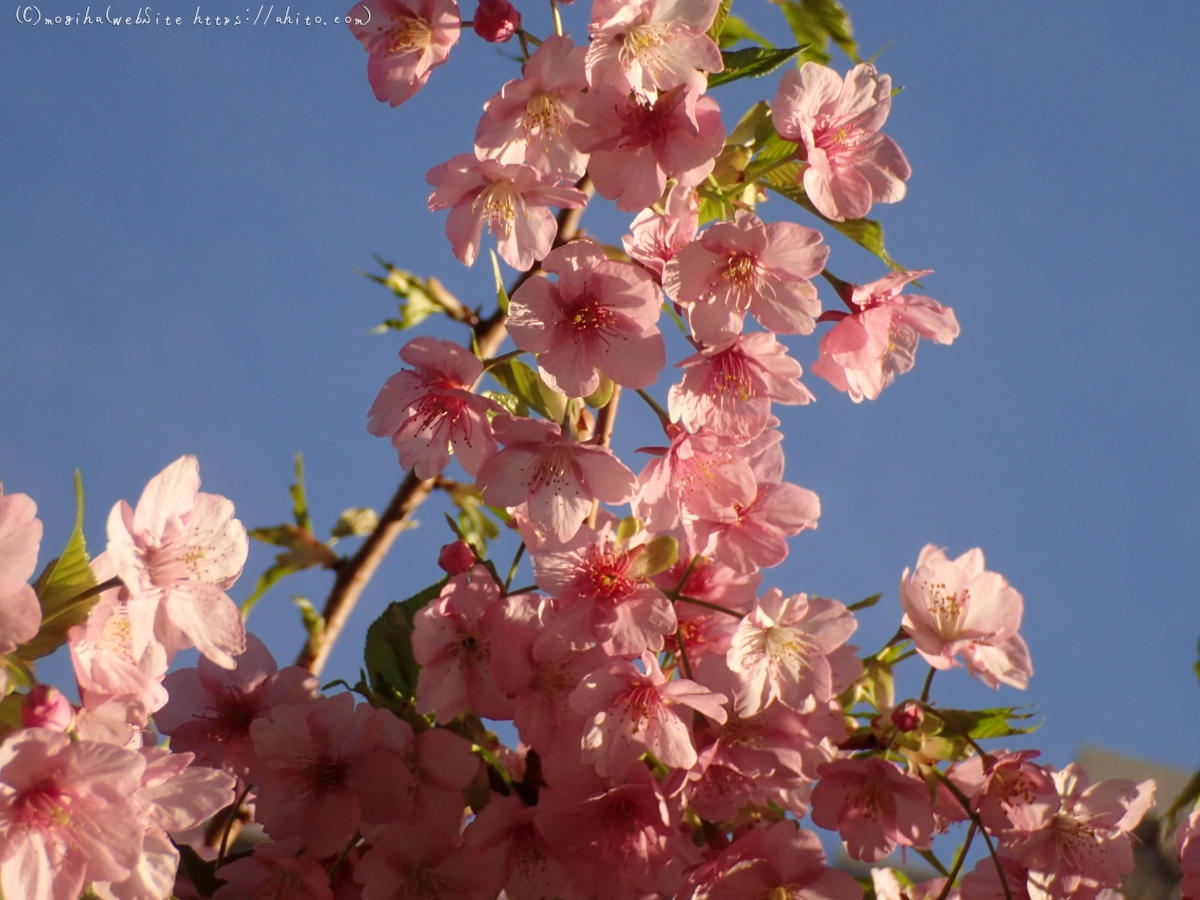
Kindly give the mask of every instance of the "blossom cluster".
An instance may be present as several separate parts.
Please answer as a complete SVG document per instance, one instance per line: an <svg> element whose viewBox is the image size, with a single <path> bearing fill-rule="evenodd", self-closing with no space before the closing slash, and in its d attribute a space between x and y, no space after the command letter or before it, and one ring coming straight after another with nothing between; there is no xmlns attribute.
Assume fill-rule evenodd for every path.
<svg viewBox="0 0 1200 900"><path fill-rule="evenodd" d="M759 217L767 188L815 214L814 223L861 233L873 204L903 200L912 167L883 127L891 111L892 78L858 61L845 75L809 59L783 73L775 94L728 130L709 86L791 60L796 51L763 50L753 71L724 49L730 4L711 0L593 0L585 42L565 35L554 3L555 34L534 38L509 0L482 0L469 24L454 0L365 0L352 19L376 98L397 107L424 87L469 26L483 41L521 41L523 69L484 104L472 147L428 171L430 210L449 210L444 228L457 259L472 266L489 230L499 257L522 274L491 320L514 348L490 359L478 346L484 320L460 303L437 302L474 331L464 343L418 335L398 351L404 367L384 383L368 413L369 433L390 440L410 478L496 512L520 546L505 579L480 538L461 530L438 554L445 579L386 611L368 633L366 670L357 685L324 694L311 667L279 666L228 594L246 563L250 535L289 547L290 559L349 567L304 524L247 533L227 498L200 492L198 461L186 455L152 478L137 503L112 507L104 552L89 560L79 532L32 585L43 535L32 498L0 492L0 735L0 894L32 900L212 898L294 900L717 900L863 897L864 883L829 865L811 825L838 833L849 857L875 865L911 848L934 860L934 839L961 824L965 846L946 877L914 886L890 867L873 868L870 886L879 900L1096 900L1133 868L1130 833L1154 802L1154 782L1090 781L1079 766L1044 767L1031 750L986 749L981 742L1025 734L1019 709L951 710L929 699L934 673L961 668L990 688L1025 689L1033 673L1020 594L973 549L953 558L932 543L900 577L897 635L874 653L851 644L862 607L780 585L771 571L789 556L789 540L819 526L821 498L785 477L781 408L814 402L790 343L825 326L810 370L858 404L913 367L919 338L950 345L960 332L954 311L909 289L931 271L893 268L869 284L849 284L829 272L830 249L819 228ZM610 446L622 389L646 399L662 427L636 473ZM549 209L582 210L594 192L631 216L622 250L584 236ZM33 661L65 643L75 668L79 702L36 680ZM1178 830L1185 897L1200 897L1200 812ZM920 697L897 698L894 671L912 657L930 667ZM669 370L663 311L677 322L690 348ZM959 878L971 842L982 832L990 853ZM829 283L845 309L825 309L816 280ZM189 646L201 654L195 667L170 667ZM533 583L511 588L523 563Z"/></svg>

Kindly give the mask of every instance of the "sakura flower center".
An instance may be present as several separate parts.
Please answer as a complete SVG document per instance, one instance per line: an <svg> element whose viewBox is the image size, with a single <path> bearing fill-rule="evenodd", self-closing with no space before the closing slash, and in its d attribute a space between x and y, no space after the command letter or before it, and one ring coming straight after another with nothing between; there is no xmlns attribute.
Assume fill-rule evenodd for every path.
<svg viewBox="0 0 1200 900"><path fill-rule="evenodd" d="M628 577L627 571L630 563L628 554L618 554L602 549L598 549L586 560L582 573L582 579L585 592L597 598L612 601L620 601L631 595L636 589L636 583Z"/></svg>
<svg viewBox="0 0 1200 900"><path fill-rule="evenodd" d="M730 256L721 276L730 297L739 309L747 308L760 292L760 267L756 258L748 254L736 253Z"/></svg>
<svg viewBox="0 0 1200 900"><path fill-rule="evenodd" d="M618 57L621 68L628 70L635 62L653 74L671 69L676 55L669 41L670 33L663 25L640 24L631 26L623 37Z"/></svg>
<svg viewBox="0 0 1200 900"><path fill-rule="evenodd" d="M763 635L763 652L774 666L785 671L794 678L798 679L802 672L813 667L810 658L818 648L809 640L807 635L800 630L777 625L766 629Z"/></svg>
<svg viewBox="0 0 1200 900"><path fill-rule="evenodd" d="M860 128L845 125L826 113L819 118L812 129L813 146L825 152L831 166L852 165L854 149L866 137L866 133ZM842 156L850 157L843 161Z"/></svg>
<svg viewBox="0 0 1200 900"><path fill-rule="evenodd" d="M344 786L345 777L350 767L348 763L332 756L326 752L322 752L306 767L303 773L304 786L309 796L318 797L330 792L341 790Z"/></svg>
<svg viewBox="0 0 1200 900"><path fill-rule="evenodd" d="M587 293L568 305L564 310L565 316L576 332L574 337L577 344L586 332L600 332L611 331L618 322L618 318L613 311L599 302L591 293Z"/></svg>
<svg viewBox="0 0 1200 900"><path fill-rule="evenodd" d="M544 142L548 143L555 138L560 138L569 120L564 112L561 98L554 94L537 94L527 102L523 125L527 141L536 135Z"/></svg>
<svg viewBox="0 0 1200 900"><path fill-rule="evenodd" d="M945 639L951 639L961 634L969 603L969 590L964 588L960 591L949 592L945 583L934 583L924 582L923 589L926 600L926 606L932 618L938 634Z"/></svg>
<svg viewBox="0 0 1200 900"><path fill-rule="evenodd" d="M400 22L385 32L385 56L390 57L402 56L414 52L425 52L430 46L432 34L429 24L425 19L414 16L404 16Z"/></svg>
<svg viewBox="0 0 1200 900"><path fill-rule="evenodd" d="M761 397L763 393L760 389L759 381L747 359L739 353L724 352L712 357L710 370L705 386L711 392L744 401Z"/></svg>
<svg viewBox="0 0 1200 900"><path fill-rule="evenodd" d="M500 238L507 238L511 235L518 209L521 215L528 219L528 212L522 197L509 182L499 182L490 184L483 189L473 202L471 208L476 214L481 214L483 219L488 223L489 233Z"/></svg>
<svg viewBox="0 0 1200 900"><path fill-rule="evenodd" d="M203 717L215 723L218 730L215 738L221 742L236 737L248 736L251 723L257 716L260 710L259 704L246 695L242 688L230 687L220 697L215 708L209 707L216 715Z"/></svg>
<svg viewBox="0 0 1200 900"><path fill-rule="evenodd" d="M68 826L71 820L70 812L65 808L69 800L59 788L53 778L46 778L39 781L22 793L14 803L16 823L28 830L56 830Z"/></svg>
<svg viewBox="0 0 1200 900"><path fill-rule="evenodd" d="M660 718L665 705L660 694L653 686L639 685L627 692L618 699L617 706L623 707L630 719L632 730L635 734L643 729L650 720Z"/></svg>

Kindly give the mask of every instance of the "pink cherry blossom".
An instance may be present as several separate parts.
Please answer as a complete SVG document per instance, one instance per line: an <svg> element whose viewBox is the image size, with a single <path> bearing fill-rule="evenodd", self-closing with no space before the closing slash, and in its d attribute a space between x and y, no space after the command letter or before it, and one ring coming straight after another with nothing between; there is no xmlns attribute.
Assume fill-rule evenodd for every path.
<svg viewBox="0 0 1200 900"><path fill-rule="evenodd" d="M962 791L970 797L973 811L979 814L982 823L992 835L1009 840L1046 827L1060 808L1060 797L1051 771L1032 762L1039 751L1026 750L1012 753L1002 751L990 753L986 765L981 757L975 757L956 767L951 779L961 786L964 781L978 783L974 791Z"/></svg>
<svg viewBox="0 0 1200 900"><path fill-rule="evenodd" d="M153 599L133 599L124 587L103 591L83 624L72 627L68 634L71 655L83 705L92 712L111 701L126 707L131 721L140 726L146 726L148 715L160 709L167 700L167 693L162 684L168 665L168 650L154 635L157 605ZM90 562L96 582L103 583L113 578L115 571L109 553L101 553Z"/></svg>
<svg viewBox="0 0 1200 900"><path fill-rule="evenodd" d="M896 271L873 283L863 286L848 286L843 298L851 312L829 311L822 316L822 321L835 320L835 326L821 338L818 361L812 365L812 373L828 380L837 389L848 393L854 402L875 398L899 375L912 369L919 337L924 337L938 344L950 344L959 334L959 326L952 310L929 298L917 295L901 295L900 291L912 280L930 274L931 270Z"/></svg>
<svg viewBox="0 0 1200 900"><path fill-rule="evenodd" d="M900 599L905 612L902 626L915 641L917 650L928 663L938 669L947 669L959 665L955 658L961 655L969 672L993 688L1002 683L1024 689L1033 670L1027 646L1018 633L1023 611L1023 597L999 574L985 570L982 550L974 548L952 561L935 545L927 545L922 549L914 573L905 568L900 585Z"/></svg>
<svg viewBox="0 0 1200 900"><path fill-rule="evenodd" d="M821 244L821 232L789 222L765 224L751 212L740 210L733 222L718 222L677 253L664 267L663 286L670 298L687 310L688 319L696 338L707 344L718 344L743 332L743 316L748 309L768 331L786 334L811 334L822 307L811 279L822 271L830 249Z"/></svg>
<svg viewBox="0 0 1200 900"><path fill-rule="evenodd" d="M496 436L506 447L481 466L477 480L484 502L492 506L514 507L527 502L529 518L538 529L564 542L570 540L590 513L594 499L611 504L624 504L633 496L637 479L607 448L572 441L563 435L560 427L552 423L501 415L493 421Z"/></svg>
<svg viewBox="0 0 1200 900"><path fill-rule="evenodd" d="M509 41L521 26L521 15L508 0L480 0L473 19L473 31L487 42L500 43Z"/></svg>
<svg viewBox="0 0 1200 900"><path fill-rule="evenodd" d="M146 762L139 787L131 797L144 831L142 854L130 876L122 881L102 882L93 885L94 892L103 900L166 900L172 893L180 858L179 853L169 835L197 826L234 801L235 778L225 773L208 768L190 766L194 757L187 753L174 753L162 747L145 747L140 751Z"/></svg>
<svg viewBox="0 0 1200 900"><path fill-rule="evenodd" d="M978 861L973 870L963 877L960 883L961 897L965 900L1010 900L1030 900L1028 885L1028 869L1013 858L1007 849L1002 846L997 849L997 857L1003 875L997 871L996 864L992 859L985 857ZM1003 877L1005 884L1000 884ZM1101 900L1097 894L1096 900Z"/></svg>
<svg viewBox="0 0 1200 900"><path fill-rule="evenodd" d="M1200 831L1200 811L1195 811L1177 828L1175 837L1179 858L1179 868L1182 874L1181 892L1184 900L1196 900L1200 895L1200 840L1196 839Z"/></svg>
<svg viewBox="0 0 1200 900"><path fill-rule="evenodd" d="M254 721L270 714L273 708L282 704L304 703L317 697L318 680L302 667L292 666L279 670L270 652L255 635L248 633L246 651L236 658L233 670L222 669L203 657L196 668L179 669L167 676L162 684L170 694L169 702L155 714L155 726L164 734L170 736L173 750L193 752L199 764L224 768L245 779L257 764L250 729Z"/></svg>
<svg viewBox="0 0 1200 900"><path fill-rule="evenodd" d="M107 744L88 741L74 742L65 734L32 727L10 735L0 747L0 889L5 897L27 900L77 900L85 884L94 881L124 881L138 864L143 848L143 828L131 797L140 785L146 761L140 754Z"/></svg>
<svg viewBox="0 0 1200 900"><path fill-rule="evenodd" d="M415 617L412 644L414 658L422 667L418 680L416 701L417 711L434 714L440 723L447 722L468 709L488 718L507 719L513 716L513 703L496 685L491 672L491 658L496 629L503 621L505 609L499 587L486 567L478 564L468 571L453 577L438 597L420 610Z"/></svg>
<svg viewBox="0 0 1200 900"><path fill-rule="evenodd" d="M436 188L429 197L428 206L431 211L451 208L446 223L446 232L457 258L470 267L478 256L484 224L498 238L498 256L518 271L528 270L549 252L557 231L557 222L547 206L570 208L586 206L587 196L574 188L557 186L544 182L536 169L527 165L503 165L492 159L478 160L474 154L460 154L429 170L425 180Z"/></svg>
<svg viewBox="0 0 1200 900"><path fill-rule="evenodd" d="M576 120L575 107L587 83L584 68L585 48L578 47L567 37L553 35L547 37L526 63L522 78L509 81L486 104L475 134L476 155L482 158L492 158L505 165L526 164L538 170L547 181L578 181L584 174L588 157L567 139L567 130Z"/></svg>
<svg viewBox="0 0 1200 900"><path fill-rule="evenodd" d="M678 0L641 0L619 3L611 1L595 3L589 31L590 41L587 56L588 83L594 88L606 80L620 89L651 101L662 91L681 85L702 94L708 82L703 72L721 72L724 64L717 45L706 33L712 25L719 5L718 0L701 0L689 3Z"/></svg>
<svg viewBox="0 0 1200 900"><path fill-rule="evenodd" d="M403 468L412 468L420 479L432 478L449 465L451 448L465 471L474 476L485 459L497 450L487 414L503 412L503 407L491 400L471 392L483 371L482 363L461 345L427 336L411 339L400 351L400 358L414 368L402 370L387 380L370 408L368 430L373 435L390 438Z"/></svg>
<svg viewBox="0 0 1200 900"><path fill-rule="evenodd" d="M815 398L798 379L802 372L800 364L787 355L787 348L768 331L729 337L676 364L686 372L681 383L671 387L668 395L670 416L692 432L705 428L726 436L747 439L757 436L767 427L772 401L790 405L805 405Z"/></svg>
<svg viewBox="0 0 1200 900"><path fill-rule="evenodd" d="M694 765L697 758L690 727L692 714L678 707L687 706L722 724L726 719L725 698L688 679L666 680L655 656L648 652L641 656L644 674L629 661L618 661L605 670L591 673L575 690L570 699L571 707L581 715L590 716L583 737L583 761L593 763L601 776L617 776L646 751L667 766L688 769Z"/></svg>
<svg viewBox="0 0 1200 900"><path fill-rule="evenodd" d="M567 871L558 853L546 840L533 824L539 807L529 807L517 796L493 796L487 806L477 814L464 833L464 841L488 859L491 866L505 873L505 894L513 900L535 900L568 896Z"/></svg>
<svg viewBox="0 0 1200 900"><path fill-rule="evenodd" d="M256 897L269 897L281 900L335 900L326 869L309 855L300 855L303 847L299 839L292 838L280 841L263 841L254 845L253 855L235 860L216 870L216 876L228 882L215 892L212 900L243 900Z"/></svg>
<svg viewBox="0 0 1200 900"><path fill-rule="evenodd" d="M820 512L819 498L814 492L790 483L759 482L756 498L747 507L735 506L734 517L719 520L699 519L691 524L691 529L703 553L714 557L739 572L751 572L777 565L787 557L788 549L786 538L816 527Z"/></svg>
<svg viewBox="0 0 1200 900"><path fill-rule="evenodd" d="M616 201L617 209L637 213L660 199L669 177L688 187L701 183L711 172L715 158L723 147L725 136L718 105L709 96L697 97L683 85L668 90L653 101L635 97L609 83L594 87L577 103L576 114L580 121L569 128L568 136L579 150L591 154L588 170L600 195Z"/></svg>
<svg viewBox="0 0 1200 900"><path fill-rule="evenodd" d="M574 241L550 252L542 263L543 270L557 276L557 281L539 277L527 279L511 297L507 327L517 348L535 353L545 382L570 397L585 397L598 389L601 373L620 385L641 389L654 383L665 362L665 346L657 325L661 302L659 290L645 270L630 263L608 259L600 245L589 240Z"/></svg>
<svg viewBox="0 0 1200 900"><path fill-rule="evenodd" d="M644 536L637 543L618 541L610 525L605 525L598 533L585 524L569 542L561 543L551 538L537 551L531 551L536 584L559 601L558 626L573 644L598 642L609 655L636 656L647 650L658 651L663 647L664 636L674 632L677 625L674 609L663 593L646 578L641 558L645 550Z"/></svg>
<svg viewBox="0 0 1200 900"><path fill-rule="evenodd" d="M696 236L699 216L697 195L693 188L677 184L668 191L662 213L651 207L640 212L630 225L632 234L623 236L622 242L626 252L650 271L657 281L661 283L664 265Z"/></svg>
<svg viewBox="0 0 1200 900"><path fill-rule="evenodd" d="M199 464L194 456L183 456L154 477L147 485L134 511L124 499L113 507L108 520L108 556L134 600L149 600L157 605L156 637L167 647L168 655L183 646L196 645L204 655L226 669L234 666L233 658L245 650L245 629L237 607L225 592L240 575L248 553L248 538L242 523L233 517L234 505L222 496L199 492Z"/></svg>
<svg viewBox="0 0 1200 900"><path fill-rule="evenodd" d="M941 895L946 883L946 878L938 878L902 887L894 870L887 868L872 868L870 872L876 900L934 900ZM956 892L952 891L947 898L956 896Z"/></svg>
<svg viewBox="0 0 1200 900"><path fill-rule="evenodd" d="M442 546L438 556L438 566L450 575L457 575L469 570L477 561L474 549L465 540L458 540Z"/></svg>
<svg viewBox="0 0 1200 900"><path fill-rule="evenodd" d="M43 728L54 731L67 732L71 729L74 718L74 709L65 696L57 688L47 684L37 684L32 687L22 700L20 710L21 724L27 728Z"/></svg>
<svg viewBox="0 0 1200 900"><path fill-rule="evenodd" d="M652 532L668 531L679 523L681 515L718 519L735 516L737 506L749 506L754 500L757 490L755 475L748 461L744 443L707 430L691 434L680 428L674 428L672 443L647 464L639 476L638 490L632 504L634 514L645 521Z"/></svg>
<svg viewBox="0 0 1200 900"><path fill-rule="evenodd" d="M866 216L874 202L893 203L904 198L911 167L895 141L879 132L890 111L892 83L889 75L879 75L871 64L856 65L842 80L833 69L808 61L798 70L790 70L783 75L772 109L773 122L780 136L801 145L801 154L806 160L801 181L810 200L823 215L836 221Z"/></svg>
<svg viewBox="0 0 1200 900"><path fill-rule="evenodd" d="M269 716L253 720L250 731L260 766L250 777L257 783L256 817L273 840L300 836L309 853L319 858L339 853L364 824L383 824L403 816L412 809L413 776L405 760L413 740L411 727L387 710L354 703L353 694L343 693L302 704L280 705Z"/></svg>
<svg viewBox="0 0 1200 900"><path fill-rule="evenodd" d="M354 868L354 880L363 885L362 900L395 900L399 898L435 897L439 900L487 900L494 897L502 882L503 875L498 866L474 848L463 843L457 833L420 826L401 821L389 826Z"/></svg>
<svg viewBox="0 0 1200 900"><path fill-rule="evenodd" d="M1046 827L1030 834L1028 838L1010 845L1013 856L1029 869L1028 890L1031 900L1065 900L1081 889L1094 890L1119 887L1122 875L1132 871L1134 863L1129 834L1154 802L1155 781L1149 780L1137 784L1130 780L1114 779L1090 785L1087 775L1076 762L1053 775L1061 800L1061 808Z"/></svg>
<svg viewBox="0 0 1200 900"><path fill-rule="evenodd" d="M897 844L920 848L928 847L934 832L934 815L926 785L918 778L902 773L894 764L876 757L858 760L848 759L829 762L819 768L821 779L812 790L812 821L820 827L839 832L851 857L868 862L875 862L889 855Z"/></svg>
<svg viewBox="0 0 1200 900"><path fill-rule="evenodd" d="M460 16L457 0L364 0L353 7L345 18L350 29L368 52L368 79L378 100L395 107L411 97L425 85L432 69L446 61L451 47L459 40Z"/></svg>
<svg viewBox="0 0 1200 900"><path fill-rule="evenodd" d="M792 821L784 820L765 827L747 831L727 847L712 864L697 871L680 895L681 900L736 900L747 898L810 897L826 900L860 900L863 890L852 876L826 866L824 852L816 835Z"/></svg>
<svg viewBox="0 0 1200 900"><path fill-rule="evenodd" d="M644 765L634 764L625 774L625 781L611 788L593 785L589 790L542 789L534 824L549 844L569 856L567 870L573 886L581 895L608 899L626 896L642 896L657 889L659 869L669 862L673 845L674 830L670 811L662 790Z"/></svg>
<svg viewBox="0 0 1200 900"><path fill-rule="evenodd" d="M42 522L36 517L37 505L29 496L20 493L4 495L0 484L0 654L12 652L18 646L31 640L37 633L41 623L41 608L34 590L27 583L35 572L42 533Z"/></svg>
<svg viewBox="0 0 1200 900"><path fill-rule="evenodd" d="M857 627L857 621L842 603L825 598L809 597L802 593L785 598L779 589L773 587L759 599L754 611L742 619L727 657L728 666L736 678L735 707L740 716L752 716L775 699L799 713L808 712L835 696L834 668L828 657L844 644Z"/></svg>

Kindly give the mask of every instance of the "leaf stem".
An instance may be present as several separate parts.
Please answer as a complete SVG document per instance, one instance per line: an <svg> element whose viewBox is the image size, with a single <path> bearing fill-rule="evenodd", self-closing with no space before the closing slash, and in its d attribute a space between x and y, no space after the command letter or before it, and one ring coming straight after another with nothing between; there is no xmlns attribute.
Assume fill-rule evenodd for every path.
<svg viewBox="0 0 1200 900"><path fill-rule="evenodd" d="M248 783L240 795L229 809L229 815L224 827L215 868L220 868L227 853L233 823L238 817L243 804L253 786Z"/></svg>
<svg viewBox="0 0 1200 900"><path fill-rule="evenodd" d="M929 672L925 680L919 699L923 703L927 703L932 684L933 679L937 669L931 666L930 667Z"/></svg>
<svg viewBox="0 0 1200 900"><path fill-rule="evenodd" d="M719 605L684 595L679 595L674 599L680 602L684 602L721 612L739 619L745 618L746 613L741 613Z"/></svg>
<svg viewBox="0 0 1200 900"><path fill-rule="evenodd" d="M637 388L636 392L651 408L659 418L661 424L665 431L671 423L669 414L643 389Z"/></svg>
<svg viewBox="0 0 1200 900"><path fill-rule="evenodd" d="M521 559L526 549L526 545L522 541L516 552L503 587L507 595L509 588L516 573Z"/></svg>
<svg viewBox="0 0 1200 900"><path fill-rule="evenodd" d="M946 883L936 900L946 900L962 867L971 844L979 828L977 820L972 820L965 838L964 844L953 865L952 870L948 873Z"/></svg>

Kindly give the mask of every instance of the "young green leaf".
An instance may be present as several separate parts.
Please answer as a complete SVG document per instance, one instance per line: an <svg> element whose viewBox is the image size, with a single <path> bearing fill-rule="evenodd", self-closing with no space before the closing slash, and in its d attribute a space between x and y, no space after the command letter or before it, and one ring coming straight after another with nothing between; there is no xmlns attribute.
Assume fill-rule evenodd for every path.
<svg viewBox="0 0 1200 900"><path fill-rule="evenodd" d="M708 84L710 88L748 77L759 77L770 73L801 52L805 48L799 47L778 49L760 48L750 48L734 51L722 51L724 71L708 75Z"/></svg>
<svg viewBox="0 0 1200 900"><path fill-rule="evenodd" d="M62 554L48 564L34 586L42 609L42 623L37 635L28 643L18 648L16 652L21 659L30 660L48 655L67 641L67 633L71 627L83 623L100 596L92 590L99 586L91 570L83 531L84 491L79 470L75 472L76 517L74 527Z"/></svg>
<svg viewBox="0 0 1200 900"><path fill-rule="evenodd" d="M545 418L556 423L561 422L567 407L567 397L554 391L542 381L537 372L518 360L512 358L503 365L494 366L488 370L489 374L511 393Z"/></svg>
<svg viewBox="0 0 1200 900"><path fill-rule="evenodd" d="M449 576L404 601L391 603L385 610L368 628L364 653L368 679L371 690L384 697L399 697L408 702L414 698L420 667L412 656L411 637L416 613L429 602L437 597L449 579Z"/></svg>
<svg viewBox="0 0 1200 900"><path fill-rule="evenodd" d="M773 44L756 32L740 17L729 15L726 20L716 41L721 49L725 49L743 40L748 40L756 43L765 48L772 48Z"/></svg>
<svg viewBox="0 0 1200 900"><path fill-rule="evenodd" d="M496 252L492 249L491 256L497 295L497 300L500 310L507 314L509 307L509 299L506 291L498 258Z"/></svg>
<svg viewBox="0 0 1200 900"><path fill-rule="evenodd" d="M309 515L303 473L302 452L297 452L295 460L296 483L289 486L289 492L293 505L293 513L296 524L300 529L311 532L311 523Z"/></svg>

